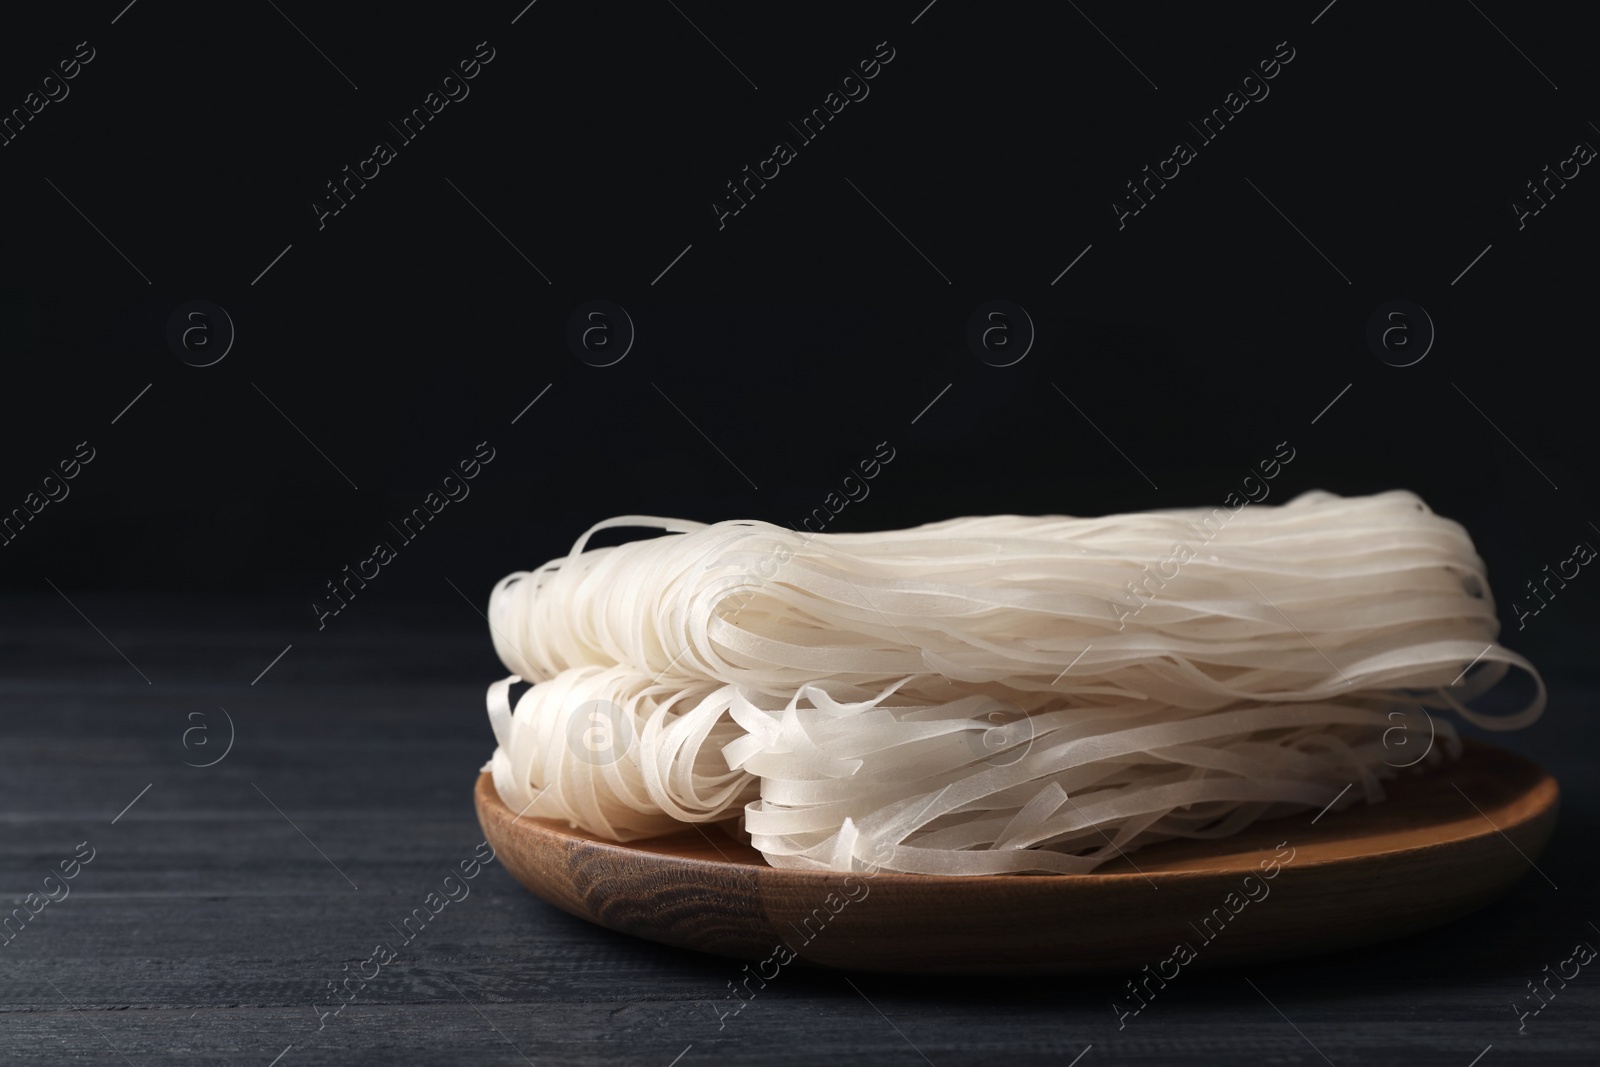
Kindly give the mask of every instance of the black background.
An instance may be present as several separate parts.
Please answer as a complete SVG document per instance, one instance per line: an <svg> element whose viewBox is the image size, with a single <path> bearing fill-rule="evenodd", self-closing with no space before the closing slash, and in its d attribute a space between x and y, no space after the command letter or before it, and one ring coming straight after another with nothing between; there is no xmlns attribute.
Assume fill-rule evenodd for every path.
<svg viewBox="0 0 1600 1067"><path fill-rule="evenodd" d="M438 571L455 563L464 589L561 553L590 522L619 512L799 522L879 440L896 448L897 462L835 529L876 529L968 513L1087 513L1218 502L1280 440L1298 451L1276 497L1315 487L1351 494L1405 486L1470 527L1493 568L1500 600L1593 529L1584 432L1589 232L1596 207L1580 175L1520 231L1510 205L1523 184L1597 136L1582 107L1587 70L1576 34L1531 21L1534 49L1558 92L1472 7L1338 5L1320 20L1280 7L1087 12L1161 87L1158 91L1078 14L937 4L925 15L857 6L756 13L707 7L696 21L762 88L755 89L668 3L601 14L577 5L536 4L513 27L505 11L348 7L297 20L359 92L267 3L229 12L164 2L16 27L3 42L8 108L85 38L97 57L1 154L7 199L4 353L11 386L2 442L8 510L83 439L102 457L5 552L7 584L270 591L311 620L309 599L484 439L503 456L340 624L406 596L441 597ZM1296 59L1123 230L1109 204L1146 165L1153 167L1282 40ZM453 68L485 39L497 58L321 230L311 204ZM721 231L712 202L884 40L896 58ZM1021 303L1038 327L1034 351L1013 367L986 366L965 345L967 314L993 297ZM592 297L626 306L639 336L624 361L602 369L580 363L564 343L568 314ZM194 298L222 304L238 329L233 351L214 367L187 367L166 346L167 315ZM1368 315L1394 298L1425 306L1439 339L1418 365L1386 366L1364 342ZM153 388L113 427L110 420L149 382Z"/></svg>
<svg viewBox="0 0 1600 1067"><path fill-rule="evenodd" d="M219 5L143 0L8 12L0 49L0 109L9 112L84 40L96 57L0 154L4 217L0 510L10 513L84 440L96 459L0 552L12 689L130 671L74 615L93 619L159 686L252 675L287 640L280 678L358 683L433 673L468 692L498 671L477 613L497 577L561 554L589 524L618 513L799 523L884 441L896 457L829 529L883 529L970 513L1081 514L1219 503L1282 441L1296 449L1269 502L1316 488L1351 494L1407 487L1470 530L1487 562L1509 645L1532 656L1569 700L1511 745L1588 765L1585 746L1547 724L1584 717L1599 580L1583 575L1519 631L1523 584L1595 539L1590 246L1599 202L1588 166L1520 229L1512 201L1581 142L1600 143L1589 42L1576 11L1465 4L1037 5L622 5ZM311 604L485 440L496 459L323 630ZM967 316L992 298L1026 307L1038 337L1015 366L991 367L966 345ZM203 369L182 362L165 340L169 316L192 299L222 305L237 330L227 358ZM567 345L569 315L593 298L625 306L638 334L625 360L587 365ZM1424 360L1396 368L1367 344L1368 317L1393 299L1425 307L1438 335ZM495 58L409 145L390 129L482 42ZM882 41L895 55L811 144L790 130ZM1191 131L1259 62L1291 47L1295 57L1211 144ZM720 228L711 202L783 140L798 157ZM1120 228L1112 202L1184 140L1198 157ZM312 203L383 140L398 156L320 228ZM63 740L84 724L45 699L23 733ZM275 635L200 654L171 644L249 632ZM462 728L487 753L488 729Z"/></svg>

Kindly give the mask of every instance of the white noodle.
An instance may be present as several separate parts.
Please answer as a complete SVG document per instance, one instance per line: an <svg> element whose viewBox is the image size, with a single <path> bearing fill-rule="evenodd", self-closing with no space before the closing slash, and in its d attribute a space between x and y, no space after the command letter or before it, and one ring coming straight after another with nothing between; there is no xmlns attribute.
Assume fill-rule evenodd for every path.
<svg viewBox="0 0 1600 1067"><path fill-rule="evenodd" d="M501 580L490 599L491 638L513 676L489 688L489 712L499 746L488 768L506 804L622 842L741 814L749 838L774 866L848 870L865 866L937 874L1081 872L1154 840L1231 834L1256 819L1325 806L1354 782L1343 803L1382 799L1382 780L1459 753L1455 728L1422 712L1449 709L1488 729L1513 729L1536 719L1546 702L1542 679L1527 660L1495 643L1498 625L1483 565L1465 531L1405 491L1350 498L1312 491L1280 506L1170 510L1095 518L1001 516L964 518L881 533L808 535L760 522L698 523L632 515L597 524L562 558ZM1494 718L1467 706L1513 667L1529 672L1537 692L1518 713ZM586 551L591 535L609 527L653 527L671 535ZM518 679L533 684L512 706L510 688Z"/></svg>

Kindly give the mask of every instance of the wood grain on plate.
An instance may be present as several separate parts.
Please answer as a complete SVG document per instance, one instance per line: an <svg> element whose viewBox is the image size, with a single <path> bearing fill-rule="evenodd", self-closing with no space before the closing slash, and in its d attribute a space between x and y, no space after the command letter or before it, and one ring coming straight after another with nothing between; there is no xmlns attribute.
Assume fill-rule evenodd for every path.
<svg viewBox="0 0 1600 1067"><path fill-rule="evenodd" d="M1559 790L1554 778L1520 756L1470 741L1460 761L1387 783L1385 802L1263 821L1226 840L1166 842L1141 849L1090 874L945 877L880 873L872 875L774 869L757 852L714 825L621 846L549 821L518 817L501 802L487 773L477 780L476 801L480 821L501 862L523 885L549 903L601 926L670 945L764 961L782 944L806 963L860 970L907 973L1132 973L1170 958L1179 942L1189 945L1195 967L1282 958L1376 942L1446 923L1487 905L1527 873L1554 830ZM1262 879L1261 863L1288 857L1271 880Z"/></svg>

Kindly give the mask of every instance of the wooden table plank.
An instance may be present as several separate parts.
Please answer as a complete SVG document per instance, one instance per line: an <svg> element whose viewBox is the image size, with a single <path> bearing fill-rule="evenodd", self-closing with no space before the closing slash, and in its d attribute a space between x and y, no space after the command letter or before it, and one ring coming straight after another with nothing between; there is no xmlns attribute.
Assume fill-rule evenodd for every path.
<svg viewBox="0 0 1600 1067"><path fill-rule="evenodd" d="M797 1064L848 1056L906 1064L1067 1063L1092 1044L1082 1064L1310 1062L1467 1065L1481 1052L1541 1063L1589 1063L1600 1028L1600 981L1583 972L1519 1033L1510 1002L1583 937L1600 944L1594 896L1600 785L1588 773L1597 679L1576 666L1552 672L1552 712L1534 730L1493 739L1538 760L1562 778L1565 806L1542 868L1560 890L1531 873L1505 900L1458 924L1376 948L1247 970L1186 971L1120 1031L1110 1005L1117 981L1045 979L933 980L788 968L740 1010L728 987L741 973L734 961L663 948L592 927L532 898L492 863L410 941L344 1012L318 1028L327 982L356 969L405 917L483 839L472 810L472 782L492 748L481 693L496 671L477 619L404 632L376 617L327 643L295 630L247 624L259 602L188 605L129 597L99 606L100 622L155 680L148 686L90 631L29 623L41 604L13 597L0 625L0 701L0 895L12 906L85 839L98 850L62 901L46 906L0 953L0 1054L6 1063L106 1062L159 1063L268 1063L292 1044L279 1066L341 1063L524 1063L557 1063L661 1066L710 1062ZM236 746L216 767L184 767L187 714L221 706L235 716ZM255 688L251 676L291 641L296 649Z"/></svg>

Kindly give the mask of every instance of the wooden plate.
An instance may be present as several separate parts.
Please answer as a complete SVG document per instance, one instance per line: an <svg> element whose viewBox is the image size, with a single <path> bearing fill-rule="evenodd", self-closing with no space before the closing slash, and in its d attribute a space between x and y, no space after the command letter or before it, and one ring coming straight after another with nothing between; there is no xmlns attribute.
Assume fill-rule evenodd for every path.
<svg viewBox="0 0 1600 1067"><path fill-rule="evenodd" d="M499 859L518 881L544 900L590 922L661 943L779 965L792 953L799 961L833 967L897 973L1138 973L1143 966L1218 965L1296 956L1376 942L1447 923L1490 903L1526 874L1552 834L1558 807L1558 783L1533 763L1503 750L1469 742L1460 761L1387 784L1387 801L1269 820L1223 840L1166 842L1141 849L1088 875L941 877L887 873L850 875L777 869L716 826L619 846L548 821L514 817L484 773L475 787L479 820Z"/></svg>

